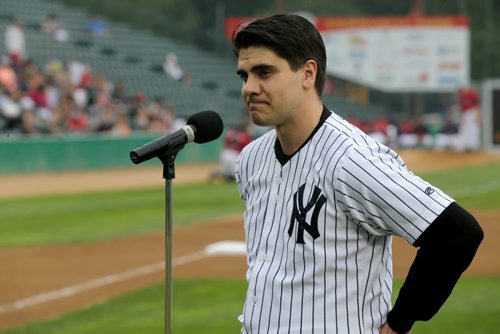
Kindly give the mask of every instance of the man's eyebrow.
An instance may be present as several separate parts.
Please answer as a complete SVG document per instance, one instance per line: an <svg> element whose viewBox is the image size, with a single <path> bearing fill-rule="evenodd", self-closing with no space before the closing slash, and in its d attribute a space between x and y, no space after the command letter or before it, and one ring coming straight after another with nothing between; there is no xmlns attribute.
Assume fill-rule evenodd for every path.
<svg viewBox="0 0 500 334"><path fill-rule="evenodd" d="M271 64L256 64L258 65L254 65L250 70L250 72L257 72L263 70L271 70L275 68L275 66ZM236 73L240 76L247 74L247 72L243 70L239 69Z"/></svg>

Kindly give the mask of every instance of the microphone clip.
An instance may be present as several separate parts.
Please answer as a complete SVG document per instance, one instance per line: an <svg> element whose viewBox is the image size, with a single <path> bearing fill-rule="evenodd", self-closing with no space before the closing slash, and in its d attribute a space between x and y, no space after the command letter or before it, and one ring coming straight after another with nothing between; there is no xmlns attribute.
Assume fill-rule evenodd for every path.
<svg viewBox="0 0 500 334"><path fill-rule="evenodd" d="M178 153L184 148L185 144L181 144L183 145L178 145L173 148L174 149L166 150L162 153L164 154L157 155L158 159L162 162L163 166L163 178L166 180L171 180L175 178L175 160L177 156Z"/></svg>

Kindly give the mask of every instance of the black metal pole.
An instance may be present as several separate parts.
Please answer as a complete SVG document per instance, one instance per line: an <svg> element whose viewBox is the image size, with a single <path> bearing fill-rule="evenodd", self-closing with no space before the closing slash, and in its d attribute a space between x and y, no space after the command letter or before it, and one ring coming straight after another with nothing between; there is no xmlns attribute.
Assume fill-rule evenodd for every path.
<svg viewBox="0 0 500 334"><path fill-rule="evenodd" d="M173 287L172 278L172 233L173 217L172 200L173 196L172 185L172 181L175 177L175 160L177 153L185 146L182 146L176 151L160 158L163 164L163 177L165 180L165 309L164 322L165 334L172 334L172 285Z"/></svg>
<svg viewBox="0 0 500 334"><path fill-rule="evenodd" d="M167 179L165 182L165 320L164 324L165 328L165 334L172 334L172 262L172 180Z"/></svg>

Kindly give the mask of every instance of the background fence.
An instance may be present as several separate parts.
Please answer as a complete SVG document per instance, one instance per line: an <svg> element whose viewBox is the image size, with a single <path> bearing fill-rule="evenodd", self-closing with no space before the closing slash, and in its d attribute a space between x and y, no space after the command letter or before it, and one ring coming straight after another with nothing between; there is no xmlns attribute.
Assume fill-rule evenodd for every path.
<svg viewBox="0 0 500 334"><path fill-rule="evenodd" d="M90 135L88 136L70 136L39 138L35 140L28 138L16 138L0 141L0 174L13 173L53 171L94 169L131 166L132 162L129 157L129 152L137 147L157 138L157 135L136 135L126 138L118 138ZM192 144L180 152L176 160L179 163L198 163L218 161L220 149L222 144L220 139L202 145ZM152 159L144 164L161 164L160 159Z"/></svg>

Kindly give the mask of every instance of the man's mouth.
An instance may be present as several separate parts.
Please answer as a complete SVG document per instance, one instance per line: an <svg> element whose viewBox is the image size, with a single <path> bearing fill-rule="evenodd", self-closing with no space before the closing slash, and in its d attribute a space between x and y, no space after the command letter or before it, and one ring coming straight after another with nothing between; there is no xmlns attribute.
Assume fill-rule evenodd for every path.
<svg viewBox="0 0 500 334"><path fill-rule="evenodd" d="M247 104L249 105L247 106L258 105L265 104L269 103L265 100L255 99L251 99L249 100L248 100Z"/></svg>

